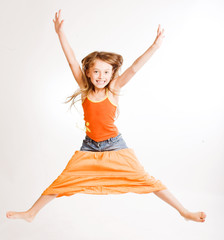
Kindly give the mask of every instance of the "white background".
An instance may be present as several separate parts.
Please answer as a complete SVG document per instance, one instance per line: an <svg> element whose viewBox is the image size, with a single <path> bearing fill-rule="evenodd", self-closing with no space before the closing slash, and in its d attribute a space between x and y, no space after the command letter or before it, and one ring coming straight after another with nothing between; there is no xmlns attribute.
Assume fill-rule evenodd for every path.
<svg viewBox="0 0 224 240"><path fill-rule="evenodd" d="M28 0L1 0L0 26L1 30L0 46L1 82L0 89L1 103L1 157L0 180L1 195L0 202L0 238L4 240L75 239L107 240L114 239L174 239L220 240L224 238L223 224L224 180L223 176L224 110L223 80L224 4L222 0L178 0L149 0L115 0L111 1L93 0L72 1ZM159 23L165 30L165 38L161 47L123 89L123 94L120 98L120 115L116 124L128 146L133 149L147 172L163 182L185 207L193 211L205 211L208 215L205 223L186 222L176 211L153 194L91 195L81 194L55 199L42 209L31 224L21 220L10 220L5 217L6 211L24 211L29 209L41 194L63 170L75 151L80 148L85 133L76 127L76 123L81 124L82 117L75 109L69 111L69 104L62 104L78 87L71 72L54 29L53 19L55 14L61 8L65 33L79 61L94 50L116 52L124 57L122 72L153 43Z"/></svg>

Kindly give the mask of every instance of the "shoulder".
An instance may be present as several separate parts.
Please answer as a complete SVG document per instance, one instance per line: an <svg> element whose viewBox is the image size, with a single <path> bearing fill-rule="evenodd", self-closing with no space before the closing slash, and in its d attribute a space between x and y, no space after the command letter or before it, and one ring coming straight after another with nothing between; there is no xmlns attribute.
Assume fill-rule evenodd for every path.
<svg viewBox="0 0 224 240"><path fill-rule="evenodd" d="M85 91L81 92L81 102L83 103L85 99L86 99L89 94L90 91Z"/></svg>
<svg viewBox="0 0 224 240"><path fill-rule="evenodd" d="M119 99L120 93L120 89L121 88L117 87L116 83L116 79L115 79L111 80L111 81L109 85L109 90L111 91L108 91L108 95L109 99L114 105L118 106Z"/></svg>
<svg viewBox="0 0 224 240"><path fill-rule="evenodd" d="M121 88L118 86L117 81L118 77L116 78L115 78L112 80L111 81L109 84L109 87L113 90L118 94L120 93Z"/></svg>

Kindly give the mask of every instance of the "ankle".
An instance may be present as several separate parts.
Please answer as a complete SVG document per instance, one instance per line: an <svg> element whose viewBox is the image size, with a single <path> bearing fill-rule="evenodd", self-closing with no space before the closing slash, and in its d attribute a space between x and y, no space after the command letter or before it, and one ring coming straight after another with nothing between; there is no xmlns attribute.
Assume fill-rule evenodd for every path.
<svg viewBox="0 0 224 240"><path fill-rule="evenodd" d="M38 212L36 212L32 210L29 210L25 212L27 213L29 217L35 217L37 213Z"/></svg>
<svg viewBox="0 0 224 240"><path fill-rule="evenodd" d="M179 212L181 216L186 217L188 215L189 211L186 209L182 209L184 210L180 210Z"/></svg>

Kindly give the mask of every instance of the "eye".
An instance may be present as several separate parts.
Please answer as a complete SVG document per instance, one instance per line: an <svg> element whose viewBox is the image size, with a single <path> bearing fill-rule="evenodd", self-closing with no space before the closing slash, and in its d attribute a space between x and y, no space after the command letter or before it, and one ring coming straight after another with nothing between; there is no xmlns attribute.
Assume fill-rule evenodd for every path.
<svg viewBox="0 0 224 240"><path fill-rule="evenodd" d="M97 73L99 71L95 70L94 73Z"/></svg>
<svg viewBox="0 0 224 240"><path fill-rule="evenodd" d="M106 71L105 74L106 72L106 74L110 72Z"/></svg>

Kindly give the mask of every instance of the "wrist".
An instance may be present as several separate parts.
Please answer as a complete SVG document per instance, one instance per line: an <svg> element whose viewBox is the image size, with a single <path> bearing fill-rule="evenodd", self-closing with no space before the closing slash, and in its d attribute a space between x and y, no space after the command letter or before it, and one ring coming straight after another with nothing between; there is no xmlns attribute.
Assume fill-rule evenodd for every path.
<svg viewBox="0 0 224 240"><path fill-rule="evenodd" d="M64 34L64 31L63 30L59 30L61 31L57 31L59 32L57 33L59 37Z"/></svg>
<svg viewBox="0 0 224 240"><path fill-rule="evenodd" d="M152 48L155 50L159 49L158 43L157 45L155 42L152 44Z"/></svg>

